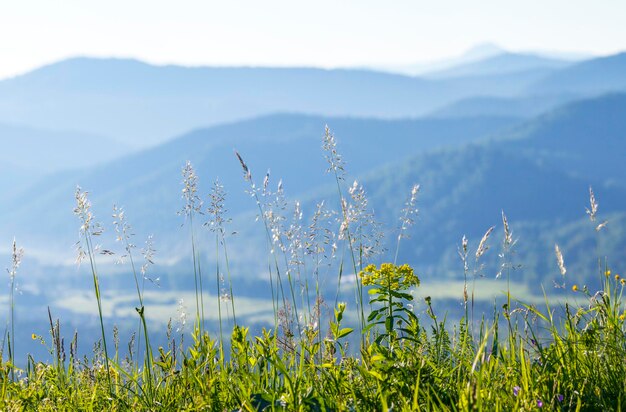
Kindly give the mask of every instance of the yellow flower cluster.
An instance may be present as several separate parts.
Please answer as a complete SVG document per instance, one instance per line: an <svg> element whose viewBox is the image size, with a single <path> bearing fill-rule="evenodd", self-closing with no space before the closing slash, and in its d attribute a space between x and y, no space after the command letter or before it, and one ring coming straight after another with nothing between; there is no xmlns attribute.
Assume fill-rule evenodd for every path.
<svg viewBox="0 0 626 412"><path fill-rule="evenodd" d="M379 270L375 265L371 264L359 273L364 286L372 285L376 285L394 290L402 290L407 289L413 286L419 286L420 282L419 278L415 274L413 268L406 264L399 266L389 263L382 263Z"/></svg>

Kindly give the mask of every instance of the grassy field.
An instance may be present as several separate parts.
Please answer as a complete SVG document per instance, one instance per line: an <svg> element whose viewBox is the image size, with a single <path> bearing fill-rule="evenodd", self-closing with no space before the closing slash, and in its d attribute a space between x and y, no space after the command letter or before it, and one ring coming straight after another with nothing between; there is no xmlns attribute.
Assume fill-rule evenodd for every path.
<svg viewBox="0 0 626 412"><path fill-rule="evenodd" d="M191 253L189 276L193 276L195 290L185 293L145 291L146 274L153 259L150 250L138 251L133 244L131 228L122 209L116 210L115 229L126 253L125 260L134 277L135 289L120 293L101 290L98 263L108 252L95 246L103 227L96 223L87 194L77 188L75 209L81 232L78 255L93 281L92 293L68 290L54 302L56 307L84 314L98 313L101 333L90 356L80 356L77 350L78 335L61 337L61 321L49 316L49 336L31 335L48 348L52 361L14 359L15 337L15 286L23 251L14 243L10 272L9 325L5 334L0 374L2 410L172 410L251 411L568 410L620 410L626 399L626 310L621 298L626 281L599 255L596 285L576 285L568 280L566 264L557 245L554 262L562 277L555 297L532 294L525 285L510 280L515 239L502 213L503 238L498 249L502 261L496 280L481 279L481 261L494 234L490 228L473 251L464 239L458 250L464 281L422 283L413 268L398 261L398 253L379 265L377 227L360 184L346 184L343 163L328 129L323 143L331 173L336 181L340 210L330 214L321 204L305 226L297 203L289 216L281 184L272 192L266 179L256 184L244 159L237 154L267 236L268 299L238 297L233 292L228 253L223 188L216 182L205 206L197 192L197 177L190 163L183 168L183 205L181 212L189 238ZM136 332L130 342L121 342L117 331L106 333L104 317L136 317ZM414 220L419 186L407 194L395 245L398 250ZM164 321L182 297L190 312L169 323ZM212 245L197 244L199 226L206 226L215 237ZM330 296L321 292L330 288L319 275L331 271L336 292ZM439 303L447 299L459 302L456 313L442 312ZM215 255L215 267L201 267L200 252ZM589 219L595 224L597 204L590 190ZM167 344L154 346L150 337L165 333ZM255 334L249 326L260 323L272 325ZM499 295L486 312L484 303Z"/></svg>

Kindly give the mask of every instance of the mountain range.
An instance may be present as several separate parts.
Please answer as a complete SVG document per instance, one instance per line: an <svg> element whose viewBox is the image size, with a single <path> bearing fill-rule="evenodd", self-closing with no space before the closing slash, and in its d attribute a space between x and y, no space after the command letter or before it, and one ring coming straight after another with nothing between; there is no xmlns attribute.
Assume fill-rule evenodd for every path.
<svg viewBox="0 0 626 412"><path fill-rule="evenodd" d="M196 131L163 144L96 167L52 175L33 188L38 196L20 195L2 206L2 226L5 239L17 234L35 250L45 248L47 239L56 238L56 245L69 249L76 232L72 209L74 188L78 183L91 192L96 216L108 217L113 204L124 205L137 233L153 233L164 248L162 259L176 261L186 254L185 231L180 229L183 219L175 214L182 207L180 170L187 159L193 163L201 180L200 191L206 200L213 179L218 177L228 190L227 207L245 243L232 248L244 251L252 244L259 244L252 250L263 250L263 232L245 227L253 220L255 203L245 192L249 186L242 178L241 167L233 152L235 147L248 164L258 185L270 167L271 185L275 186L282 176L287 197L302 199L305 215L309 215L321 198L332 204L336 194L332 177L324 174L326 166L320 146L325 123L329 124L336 135L349 172L364 182L373 210L386 227L394 227L405 197L413 182L423 185L419 201L421 213L412 233L413 241L404 243L400 256L433 276L439 271L454 277L454 252L463 234L475 241L492 225L500 226L500 212L505 211L514 229L525 236L554 240L563 228L583 225L589 187L593 186L605 214L618 214L611 220L612 230L619 232L624 224L623 205L626 200L626 188L623 183L626 167L620 160L626 152L626 94L612 94L607 96L571 103L527 121L508 118L435 119L403 121L331 118L300 115L276 115ZM521 258L534 268L528 279L537 280L542 271L548 270L549 260L537 256L550 256L553 245L533 240L522 248ZM605 164L585 163L587 158L604 153ZM614 247L625 243L618 235ZM574 264L586 268L582 258Z"/></svg>
<svg viewBox="0 0 626 412"><path fill-rule="evenodd" d="M264 232L247 227L254 218L256 205L249 195L234 149L244 158L259 186L268 170L273 188L281 178L289 199L300 199L307 217L321 198L336 206L336 183L325 171L327 167L321 147L325 124L334 132L346 162L346 170L365 185L374 213L392 229L411 184L421 183L420 215L411 233L413 241L403 241L400 256L422 270L426 277L458 277L457 246L464 234L475 243L489 226L498 225L504 210L520 240L518 257L528 268L528 281L535 285L554 270L552 248L559 241L581 280L591 278L585 247L598 242L612 252L625 244L624 227L626 128L626 87L625 54L575 62L521 55L496 55L422 78L356 70L156 67L136 61L79 58L60 62L0 83L0 139L4 149L0 158L2 201L0 205L0 240L8 245L15 235L26 245L34 259L57 265L66 263L78 228L72 213L76 185L89 191L95 214L107 224L113 204L124 206L137 235L154 234L160 248L162 267L179 264L188 251L182 217L175 215L181 208L181 169L189 159L200 177L200 192L205 200L216 177L228 190L226 206L243 241L232 245L242 259L254 260L264 241ZM610 241L597 240L593 229L587 234L584 213L591 185L609 222L603 232ZM492 266L497 266L497 254L492 254Z"/></svg>
<svg viewBox="0 0 626 412"><path fill-rule="evenodd" d="M551 101L562 101L624 89L623 70L625 55L618 55L575 62L526 54L501 53L431 76L415 77L364 70L327 70L304 68L206 67L156 66L134 60L114 59L75 58L48 65L22 75L0 81L0 122L49 130L71 130L87 134L108 136L136 148L147 147L196 128L279 112L296 112L329 116L345 116L395 118L422 116L464 99L478 97L524 99L546 96ZM506 115L524 115L511 110Z"/></svg>
<svg viewBox="0 0 626 412"><path fill-rule="evenodd" d="M256 207L245 192L246 185L241 176L241 169L233 151L237 149L250 165L256 178L262 178L269 168L273 181L282 178L290 194L301 196L329 181L323 172L327 167L321 148L325 124L329 124L340 138L340 149L349 155L348 166L352 173L361 174L384 164L403 161L411 155L435 149L450 148L486 138L490 135L517 124L520 119L504 117L479 117L451 119L380 120L349 118L326 118L308 115L280 114L193 131L156 147L134 153L104 164L52 174L41 180L26 192L1 205L2 232L7 239L17 232L42 238L44 247L50 235L69 244L75 240L74 218L71 214L74 190L78 184L90 192L94 205L100 205L99 216L108 216L113 204L124 205L133 219L134 226L143 233L160 233L166 238L179 229L180 222L175 213L183 206L180 196L181 169L187 160L191 161L200 177L200 190L207 194L214 179L218 177L229 193L228 209L233 213L240 213ZM27 216L41 216L36 221Z"/></svg>

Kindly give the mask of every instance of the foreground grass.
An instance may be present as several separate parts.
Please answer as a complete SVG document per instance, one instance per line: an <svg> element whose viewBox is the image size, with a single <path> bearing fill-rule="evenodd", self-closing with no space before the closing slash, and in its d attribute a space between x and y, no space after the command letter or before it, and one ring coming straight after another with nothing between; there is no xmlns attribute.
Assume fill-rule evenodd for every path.
<svg viewBox="0 0 626 412"><path fill-rule="evenodd" d="M115 208L115 227L133 274L136 295L137 333L126 350L121 350L118 335L106 336L97 262L99 254L92 239L103 231L95 221L85 192L76 190L76 213L80 220L79 258L89 263L102 334L90 358L78 356L76 333L70 341L61 336L60 321L50 318L50 336L32 336L49 348L53 361L45 363L28 356L24 370L16 368L14 357L13 293L11 297L10 331L5 334L9 354L0 361L0 402L2 410L144 410L279 411L540 410L620 410L626 399L626 312L621 298L626 280L599 264L597 290L572 284L565 300L524 303L514 300L509 279L515 242L503 212L504 237L499 275L507 280L502 306L495 306L489 316L474 312L475 299L482 293L476 281L493 227L486 232L472 255L464 236L459 250L464 271L461 321L450 323L431 298L414 301L421 281L411 266L397 264L399 245L412 221L419 186L414 186L401 214L394 263L371 264L377 244L376 228L361 185L344 186L343 163L328 128L323 143L339 197L341 210L333 214L318 206L308 227L302 228L300 204L295 203L292 223L285 228L285 203L281 182L273 194L269 188L269 173L258 187L242 157L237 153L267 235L269 283L274 325L253 336L248 327L237 323L235 300L228 261L222 187L215 181L209 208L204 212L196 187L197 178L189 162L183 170L183 210L190 232L194 282L195 318L191 335L178 334L168 325L166 347L152 347L145 303L145 272L152 261L151 247L142 253L147 263L136 267L130 227L121 208ZM215 235L215 287L219 333L211 336L205 329L205 290L208 284L194 225L204 213L211 218L206 224ZM334 275L338 289L329 316L323 316L324 296L318 275ZM340 302L343 272L358 273L351 303ZM14 242L10 292L23 254ZM598 206L591 190L589 216L594 223ZM566 271L561 252L556 245L557 263L563 277ZM329 222L340 227L335 233L328 228ZM234 323L232 331L223 327ZM346 318L357 319L346 325Z"/></svg>
<svg viewBox="0 0 626 412"><path fill-rule="evenodd" d="M220 356L220 343L197 329L189 346L181 349L172 338L168 348L159 348L151 362L141 365L111 356L108 375L102 351L89 360L75 357L75 341L70 344L67 359L57 323L51 322L52 351L55 359L50 365L29 359L26 369L17 373L18 378L11 380L12 364L3 361L0 376L3 410L313 410L533 410L540 408L551 410L618 410L625 400L626 370L626 328L621 300L623 285L620 278L607 276L603 289L593 295L584 291L575 292L587 297L585 304L577 307L566 305L563 324L555 325L549 306L542 311L524 304L514 313L499 310L489 322L483 321L475 330L464 320L453 329L437 316L429 298L424 303L426 320L416 316L408 305L412 298L404 289L417 284L417 278L410 278L411 268L388 265L382 268L370 267L371 273L363 272L363 282L372 286L375 309L369 317L362 345L354 356L348 354L345 341L354 331L341 325L346 305L341 303L336 308L325 337L319 337L319 328L307 328L299 338L270 331L251 337L247 328L238 326L233 329L227 358Z"/></svg>

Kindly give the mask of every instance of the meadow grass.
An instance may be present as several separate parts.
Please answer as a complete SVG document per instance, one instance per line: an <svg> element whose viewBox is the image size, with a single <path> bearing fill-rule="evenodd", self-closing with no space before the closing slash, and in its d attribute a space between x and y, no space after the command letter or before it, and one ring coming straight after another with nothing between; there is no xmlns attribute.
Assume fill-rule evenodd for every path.
<svg viewBox="0 0 626 412"><path fill-rule="evenodd" d="M137 297L138 331L125 356L120 355L119 334L105 335L96 251L92 238L101 234L101 226L95 223L86 192L76 190L76 212L80 221L79 259L89 259L102 334L90 358L77 355L78 334L74 334L67 353L60 323L49 311L50 337L32 336L49 346L52 362L41 362L29 356L23 369L16 368L13 315L15 280L23 252L13 243L13 261L11 270L10 330L4 333L10 355L0 363L0 400L3 410L120 410L302 411L517 410L619 410L626 399L626 313L622 299L626 282L600 258L597 290L590 286L566 285L566 265L559 246L555 245L555 268L560 271L569 299L551 302L544 294L543 304L518 302L511 292L510 271L516 268L513 258L516 241L502 211L504 234L499 275L506 275L505 304L489 313L473 313L483 258L494 229L489 227L473 254L464 236L459 249L463 293L460 320L452 323L429 296L417 302L416 293L421 283L415 268L398 262L400 242L405 240L417 210L418 185L413 185L401 214L392 262L375 264L380 246L379 228L368 208L364 190L358 182L346 186L344 166L333 136L326 128L323 144L337 190L339 211L334 212L319 202L308 226L304 225L300 204L296 202L290 223L285 215L287 208L281 181L273 192L268 173L258 187L244 158L236 152L265 231L268 254L268 271L274 326L253 336L249 325L238 323L229 262L223 187L216 181L206 212L197 191L197 177L190 162L183 167L183 209L190 231L194 284L195 316L191 335L177 335L168 323L166 347L152 347L147 319L150 308L144 305L145 267L141 268L142 282L136 270L130 231L123 209L114 208L115 227L132 270ZM205 214L210 217L205 225L215 234L215 292L219 333L212 337L205 329L204 285L200 253L209 254L210 245L198 244L194 224ZM319 275L333 275L338 287L329 316L324 316L325 298ZM589 217L596 224L597 204L591 189ZM353 284L341 282L349 271L355 276ZM340 302L339 297L354 293L354 302ZM234 326L229 332L224 329L231 319ZM340 294L340 288L349 288L349 294ZM143 256L151 263L152 254Z"/></svg>

